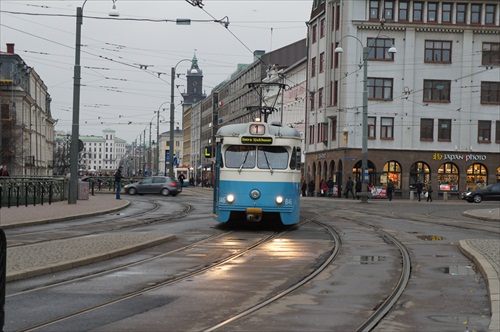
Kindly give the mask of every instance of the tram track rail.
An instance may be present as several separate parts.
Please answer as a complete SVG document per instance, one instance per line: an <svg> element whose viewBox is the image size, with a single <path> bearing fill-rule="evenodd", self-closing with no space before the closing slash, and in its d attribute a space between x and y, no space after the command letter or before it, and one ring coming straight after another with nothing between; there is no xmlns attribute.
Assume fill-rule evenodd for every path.
<svg viewBox="0 0 500 332"><path fill-rule="evenodd" d="M72 225L65 227L57 228L56 234L53 229L41 231L28 232L17 235L15 234L9 235L8 242L19 242L12 244L8 244L8 248L12 248L43 243L52 241L63 240L98 234L105 232L116 232L161 222L166 222L184 217L189 214L192 209L191 205L181 203L183 210L174 213L156 217L149 217L144 219L138 218L156 211L162 206L155 202L153 208L130 215L124 216L107 218L107 219L82 225ZM24 240L22 239L42 235L49 234L50 238L34 240ZM62 236L63 232L85 232L85 234L66 235ZM53 238L54 233L57 235Z"/></svg>
<svg viewBox="0 0 500 332"><path fill-rule="evenodd" d="M205 262L202 266L188 270L175 276L171 276L163 280L158 281L153 284L149 284L140 289L135 290L128 293L89 307L50 319L42 322L18 329L18 331L32 331L44 328L93 311L103 309L109 306L171 285L201 274L207 271L224 265L231 261L272 240L289 231L289 229L279 232L276 231L270 234L265 236L235 253L229 254L228 256L214 260L210 262ZM39 290L50 288L54 288L61 285L73 283L80 280L88 280L97 276L106 274L142 264L157 259L195 247L201 243L209 241L231 233L233 231L227 231L174 250L152 257L139 261L89 275L33 289L28 290L7 296L7 299L28 293L34 293Z"/></svg>

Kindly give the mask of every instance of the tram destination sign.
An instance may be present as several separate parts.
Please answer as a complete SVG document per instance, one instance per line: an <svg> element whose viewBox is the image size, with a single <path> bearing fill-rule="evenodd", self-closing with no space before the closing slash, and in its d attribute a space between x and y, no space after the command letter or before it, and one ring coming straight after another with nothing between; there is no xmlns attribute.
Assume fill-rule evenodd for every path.
<svg viewBox="0 0 500 332"><path fill-rule="evenodd" d="M272 144L273 142L273 138L271 137L258 137L246 136L242 136L241 139L241 143L244 144Z"/></svg>

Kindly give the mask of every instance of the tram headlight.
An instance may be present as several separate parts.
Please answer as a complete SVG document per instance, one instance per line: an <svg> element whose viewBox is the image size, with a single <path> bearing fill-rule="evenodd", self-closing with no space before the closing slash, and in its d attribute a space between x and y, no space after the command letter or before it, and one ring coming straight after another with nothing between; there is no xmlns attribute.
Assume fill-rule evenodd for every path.
<svg viewBox="0 0 500 332"><path fill-rule="evenodd" d="M279 205L283 203L284 200L282 196L277 196L275 200L278 205L279 203Z"/></svg>
<svg viewBox="0 0 500 332"><path fill-rule="evenodd" d="M226 201L229 203L233 203L235 199L235 196L232 194L228 194L226 197Z"/></svg>

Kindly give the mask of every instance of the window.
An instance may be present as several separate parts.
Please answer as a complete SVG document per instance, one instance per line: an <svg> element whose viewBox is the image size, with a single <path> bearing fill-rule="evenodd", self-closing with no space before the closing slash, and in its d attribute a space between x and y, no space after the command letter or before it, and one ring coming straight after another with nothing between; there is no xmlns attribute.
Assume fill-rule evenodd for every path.
<svg viewBox="0 0 500 332"><path fill-rule="evenodd" d="M314 144L314 125L310 125L312 126L309 126L309 144Z"/></svg>
<svg viewBox="0 0 500 332"><path fill-rule="evenodd" d="M340 5L337 5L336 8L335 25L335 30L339 30L340 24Z"/></svg>
<svg viewBox="0 0 500 332"><path fill-rule="evenodd" d="M497 120L496 123L496 130L495 141L496 143L500 143L500 120Z"/></svg>
<svg viewBox="0 0 500 332"><path fill-rule="evenodd" d="M437 22L437 17L438 3L434 2L430 2L428 3L427 12L427 22L430 23Z"/></svg>
<svg viewBox="0 0 500 332"><path fill-rule="evenodd" d="M413 22L422 22L423 20L423 2L413 2Z"/></svg>
<svg viewBox="0 0 500 332"><path fill-rule="evenodd" d="M371 139L375 139L376 137L376 117L368 117L368 124L367 122L368 128L368 138Z"/></svg>
<svg viewBox="0 0 500 332"><path fill-rule="evenodd" d="M500 104L500 82L481 82L481 103L484 104Z"/></svg>
<svg viewBox="0 0 500 332"><path fill-rule="evenodd" d="M491 139L491 121L483 121L479 120L478 123L478 143L490 143Z"/></svg>
<svg viewBox="0 0 500 332"><path fill-rule="evenodd" d="M486 187L487 183L488 173L486 168L483 164L475 163L470 166L467 170L467 177L466 186L468 190L473 190Z"/></svg>
<svg viewBox="0 0 500 332"><path fill-rule="evenodd" d="M315 94L314 92L310 92L309 96L310 100L310 110L312 111L314 110L315 102Z"/></svg>
<svg viewBox="0 0 500 332"><path fill-rule="evenodd" d="M318 126L318 143L322 142L326 142L327 140L328 125L325 123L319 123Z"/></svg>
<svg viewBox="0 0 500 332"><path fill-rule="evenodd" d="M466 22L467 4L462 3L458 3L456 9L456 23L459 24L465 24Z"/></svg>
<svg viewBox="0 0 500 332"><path fill-rule="evenodd" d="M255 161L256 151L255 146L246 146L238 145L236 146L231 146L226 150L225 155L225 167L230 168L255 168Z"/></svg>
<svg viewBox="0 0 500 332"><path fill-rule="evenodd" d="M439 119L438 122L438 141L447 141L447 142L451 141L451 120L449 119Z"/></svg>
<svg viewBox="0 0 500 332"><path fill-rule="evenodd" d="M472 4L471 7L471 24L480 24L481 22L481 4Z"/></svg>
<svg viewBox="0 0 500 332"><path fill-rule="evenodd" d="M425 62L447 63L451 63L451 59L452 41L439 41L425 40Z"/></svg>
<svg viewBox="0 0 500 332"><path fill-rule="evenodd" d="M394 118L390 118L382 117L381 120L381 131L380 136L381 134L381 139L393 139L394 122Z"/></svg>
<svg viewBox="0 0 500 332"><path fill-rule="evenodd" d="M390 21L394 20L394 2L391 0L385 0L384 5L384 19L388 21Z"/></svg>
<svg viewBox="0 0 500 332"><path fill-rule="evenodd" d="M323 38L325 35L325 18L323 18L320 23L320 38Z"/></svg>
<svg viewBox="0 0 500 332"><path fill-rule="evenodd" d="M315 77L316 67L316 57L313 57L311 61L311 77Z"/></svg>
<svg viewBox="0 0 500 332"><path fill-rule="evenodd" d="M450 3L444 3L442 4L441 23L451 23L452 21L452 4Z"/></svg>
<svg viewBox="0 0 500 332"><path fill-rule="evenodd" d="M332 106L336 106L338 102L338 81L331 81L330 84L330 105Z"/></svg>
<svg viewBox="0 0 500 332"><path fill-rule="evenodd" d="M492 25L496 24L495 23L495 19L496 5L488 4L486 5L485 6L485 24Z"/></svg>
<svg viewBox="0 0 500 332"><path fill-rule="evenodd" d="M312 36L312 43L315 43L317 40L317 24L314 24L312 27L312 32L311 30Z"/></svg>
<svg viewBox="0 0 500 332"><path fill-rule="evenodd" d="M424 88L423 101L432 102L450 102L450 89L451 81L433 80L424 80Z"/></svg>
<svg viewBox="0 0 500 332"><path fill-rule="evenodd" d="M389 49L394 45L394 39L377 38L377 39L372 38L368 38L367 43L369 48L368 59L371 60L379 60L394 61L394 53L388 53Z"/></svg>
<svg viewBox="0 0 500 332"><path fill-rule="evenodd" d="M392 95L393 79L387 78L368 78L368 98L374 100L392 100Z"/></svg>
<svg viewBox="0 0 500 332"><path fill-rule="evenodd" d="M325 54L323 51L320 55L319 66L319 71L320 73L324 72L324 66Z"/></svg>
<svg viewBox="0 0 500 332"><path fill-rule="evenodd" d="M331 68L338 68L339 62L339 53L336 53L335 50L339 45L338 41L335 45L332 42L332 47L331 54L333 54L333 57L331 57Z"/></svg>
<svg viewBox="0 0 500 332"><path fill-rule="evenodd" d="M323 88L320 88L318 91L318 109L321 109L323 106Z"/></svg>
<svg viewBox="0 0 500 332"><path fill-rule="evenodd" d="M379 1L377 0L371 0L370 2L369 15L369 19L372 20L379 20Z"/></svg>
<svg viewBox="0 0 500 332"><path fill-rule="evenodd" d="M444 191L458 191L459 185L459 173L458 168L455 164L451 163L443 163L438 170L438 180L439 190Z"/></svg>
<svg viewBox="0 0 500 332"><path fill-rule="evenodd" d="M331 139L332 141L336 141L337 125L337 119L338 118L335 117L331 118L331 122L332 132Z"/></svg>
<svg viewBox="0 0 500 332"><path fill-rule="evenodd" d="M399 7L398 20L401 21L408 21L408 13L409 3L405 1L399 1Z"/></svg>
<svg viewBox="0 0 500 332"><path fill-rule="evenodd" d="M420 140L423 141L433 141L433 119L421 119L420 132Z"/></svg>
<svg viewBox="0 0 500 332"><path fill-rule="evenodd" d="M285 147L279 146L257 146L257 167L260 169L288 169L288 161L289 155Z"/></svg>
<svg viewBox="0 0 500 332"><path fill-rule="evenodd" d="M483 43L482 46L482 65L499 65L500 63L500 43Z"/></svg>

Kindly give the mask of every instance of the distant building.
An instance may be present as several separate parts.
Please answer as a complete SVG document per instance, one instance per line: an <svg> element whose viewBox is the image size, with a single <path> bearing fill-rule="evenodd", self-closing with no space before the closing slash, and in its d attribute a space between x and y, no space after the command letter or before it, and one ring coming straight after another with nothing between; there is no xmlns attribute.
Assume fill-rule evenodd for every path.
<svg viewBox="0 0 500 332"><path fill-rule="evenodd" d="M33 68L28 66L20 56L15 53L14 44L7 44L7 52L0 52L0 103L1 107L0 118L0 165L7 165L10 175L23 176L47 176L52 175L53 169L54 130L55 121L51 114L51 98L47 88L42 79Z"/></svg>

